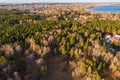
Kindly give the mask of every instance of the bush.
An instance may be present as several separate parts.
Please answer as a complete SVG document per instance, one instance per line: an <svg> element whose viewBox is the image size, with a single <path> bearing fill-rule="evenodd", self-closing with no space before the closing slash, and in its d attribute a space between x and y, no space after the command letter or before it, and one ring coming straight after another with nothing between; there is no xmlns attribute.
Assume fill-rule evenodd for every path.
<svg viewBox="0 0 120 80"><path fill-rule="evenodd" d="M82 73L85 74L87 73L87 65L83 62L81 63Z"/></svg>
<svg viewBox="0 0 120 80"><path fill-rule="evenodd" d="M86 63L90 65L92 68L94 66L94 62L91 60L86 60Z"/></svg>
<svg viewBox="0 0 120 80"><path fill-rule="evenodd" d="M7 61L5 57L4 56L0 56L0 63L6 63Z"/></svg>
<svg viewBox="0 0 120 80"><path fill-rule="evenodd" d="M103 63L101 61L97 67L97 71L101 71L103 68Z"/></svg>

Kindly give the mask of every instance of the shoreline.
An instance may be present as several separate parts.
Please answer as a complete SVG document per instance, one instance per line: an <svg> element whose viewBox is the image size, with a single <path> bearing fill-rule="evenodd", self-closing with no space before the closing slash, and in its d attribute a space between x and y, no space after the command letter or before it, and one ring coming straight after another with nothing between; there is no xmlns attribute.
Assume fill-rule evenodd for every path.
<svg viewBox="0 0 120 80"><path fill-rule="evenodd" d="M112 11L114 12L110 11L106 11L98 10L99 11L93 10L93 8L104 7L109 7L113 6L113 7L117 6L120 7L120 4L119 6L117 5L109 5L105 6L98 6L87 8L84 9L87 10L91 12L93 12L97 13L95 12L100 13L111 13L120 14L120 11Z"/></svg>

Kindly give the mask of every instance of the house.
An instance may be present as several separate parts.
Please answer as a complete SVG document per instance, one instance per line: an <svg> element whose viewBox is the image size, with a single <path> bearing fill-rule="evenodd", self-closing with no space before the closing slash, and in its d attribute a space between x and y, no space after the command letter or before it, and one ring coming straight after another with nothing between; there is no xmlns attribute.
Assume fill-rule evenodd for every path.
<svg viewBox="0 0 120 80"><path fill-rule="evenodd" d="M106 33L105 38L109 39L111 36L112 35L107 34Z"/></svg>
<svg viewBox="0 0 120 80"><path fill-rule="evenodd" d="M115 33L114 37L120 40L120 35L116 34Z"/></svg>
<svg viewBox="0 0 120 80"><path fill-rule="evenodd" d="M113 41L118 42L120 41L120 35L119 35L115 33L114 33L112 37L110 34L106 34L104 38L105 42L110 43L111 43L112 45Z"/></svg>
<svg viewBox="0 0 120 80"><path fill-rule="evenodd" d="M120 40L120 35L119 35L115 32L114 31L113 35L116 39Z"/></svg>

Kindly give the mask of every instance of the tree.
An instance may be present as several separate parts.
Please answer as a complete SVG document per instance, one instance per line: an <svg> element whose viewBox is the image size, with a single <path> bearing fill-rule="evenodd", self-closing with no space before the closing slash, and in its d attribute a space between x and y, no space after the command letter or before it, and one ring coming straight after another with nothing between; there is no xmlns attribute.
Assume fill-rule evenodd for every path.
<svg viewBox="0 0 120 80"><path fill-rule="evenodd" d="M70 54L71 59L74 55L74 50L75 49L71 48L70 53Z"/></svg>

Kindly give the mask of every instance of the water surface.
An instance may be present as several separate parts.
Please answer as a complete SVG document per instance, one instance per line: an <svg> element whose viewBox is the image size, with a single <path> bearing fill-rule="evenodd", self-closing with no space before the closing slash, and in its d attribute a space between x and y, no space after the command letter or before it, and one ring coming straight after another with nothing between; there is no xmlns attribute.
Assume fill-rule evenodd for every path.
<svg viewBox="0 0 120 80"><path fill-rule="evenodd" d="M90 10L94 12L107 12L116 13L120 13L120 6L100 6L98 7L88 8L88 10Z"/></svg>

